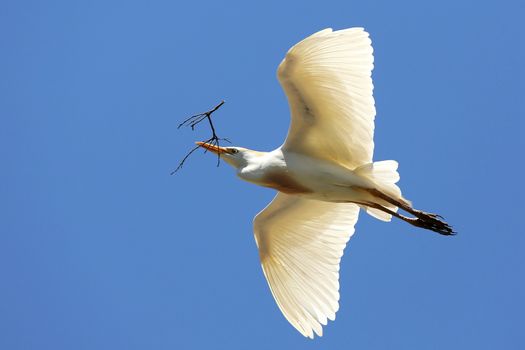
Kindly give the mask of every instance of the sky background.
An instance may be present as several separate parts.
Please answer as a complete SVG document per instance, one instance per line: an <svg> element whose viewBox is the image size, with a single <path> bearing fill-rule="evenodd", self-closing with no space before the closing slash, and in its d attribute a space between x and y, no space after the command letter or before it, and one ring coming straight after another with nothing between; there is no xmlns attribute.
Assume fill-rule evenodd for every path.
<svg viewBox="0 0 525 350"><path fill-rule="evenodd" d="M519 349L525 348L525 243L523 189L525 58L524 1L271 1L5 1L0 2L0 349ZM272 199L273 191L239 181L225 163L219 169L211 155L194 154L180 173L169 175L194 142L208 137L208 128L177 130L178 123L191 114L209 109L224 98L227 102L215 116L219 136L228 137L236 144L259 150L272 150L281 144L289 127L288 106L274 73L289 47L310 34L326 27L341 29L360 25L370 31L375 51L376 147L374 160L398 159L403 192L418 208L442 214L460 234L446 238L396 221L387 224L362 214L341 264L341 306L336 320L325 327L325 336L312 341L302 337L280 314L263 276L252 232L252 218Z"/></svg>

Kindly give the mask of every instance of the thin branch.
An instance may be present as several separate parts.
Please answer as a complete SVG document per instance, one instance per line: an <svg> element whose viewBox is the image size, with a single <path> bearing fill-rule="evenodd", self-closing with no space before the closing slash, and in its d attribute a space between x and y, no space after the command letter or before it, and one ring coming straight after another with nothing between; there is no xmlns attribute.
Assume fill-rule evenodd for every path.
<svg viewBox="0 0 525 350"><path fill-rule="evenodd" d="M221 101L219 104L212 109L206 112L197 114L190 117L185 120L180 124L179 123L178 129L179 129L183 126L190 126L193 131L194 127L198 124L205 119L208 119L210 125L214 136L216 136L215 129L211 120L211 114L213 113L221 107L225 102L226 101Z"/></svg>
<svg viewBox="0 0 525 350"><path fill-rule="evenodd" d="M220 147L220 141L225 141L231 143L227 138L220 138L217 134L211 118L212 114L222 106L226 101L222 101L212 109L206 112L197 114L189 117L180 124L179 123L178 129L184 126L190 127L193 131L198 124L205 120L207 120L210 126L212 132L212 136L207 140L202 142L207 144L215 146ZM181 161L178 166L175 170L171 172L171 176L172 175L182 168L185 162L190 155L201 146L196 146L191 149ZM218 153L217 158L217 166L221 165L220 164L220 156ZM206 146L205 153L210 149Z"/></svg>
<svg viewBox="0 0 525 350"><path fill-rule="evenodd" d="M195 151L199 148L200 148L200 146L196 146L190 151L186 154L186 155L180 162L177 168L170 173L170 175L174 175L177 171L181 169L184 163L189 156Z"/></svg>

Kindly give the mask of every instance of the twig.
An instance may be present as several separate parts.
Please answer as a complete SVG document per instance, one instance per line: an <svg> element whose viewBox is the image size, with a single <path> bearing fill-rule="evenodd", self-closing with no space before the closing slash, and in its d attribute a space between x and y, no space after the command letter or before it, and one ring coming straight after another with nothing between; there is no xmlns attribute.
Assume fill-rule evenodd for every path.
<svg viewBox="0 0 525 350"><path fill-rule="evenodd" d="M202 142L210 145L219 147L221 140L226 142L231 143L227 138L219 138L217 134L211 118L211 115L223 105L226 101L222 101L212 109L206 112L197 114L190 117L185 120L180 124L179 123L178 129L184 126L190 127L193 131L197 125L206 119L210 126L212 132L212 136L207 140ZM196 146L191 149L181 161L178 166L175 170L171 172L171 176L174 174L183 167L184 163L191 154L202 146ZM220 156L218 153L217 158L217 166L221 165L220 164ZM211 147L207 146L204 152L206 153Z"/></svg>
<svg viewBox="0 0 525 350"><path fill-rule="evenodd" d="M225 102L226 101L221 101L219 104L212 109L206 112L197 114L190 117L185 120L180 124L179 123L178 129L179 129L183 126L190 126L193 131L194 127L203 120L207 118L211 127L214 136L216 136L215 129L211 120L211 114L213 113L222 106Z"/></svg>

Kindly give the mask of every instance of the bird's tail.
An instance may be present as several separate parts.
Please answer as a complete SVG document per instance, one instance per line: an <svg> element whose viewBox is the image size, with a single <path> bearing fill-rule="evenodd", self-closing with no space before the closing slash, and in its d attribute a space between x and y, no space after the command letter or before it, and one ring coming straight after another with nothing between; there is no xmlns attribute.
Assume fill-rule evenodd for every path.
<svg viewBox="0 0 525 350"><path fill-rule="evenodd" d="M397 161L391 160L386 160L365 164L355 169L354 172L358 175L372 181L377 187L377 189L389 197L394 198L399 201L408 206L411 206L411 202L403 197L400 189L396 184L400 178L398 171L398 165ZM385 221L390 221L393 216L383 211L375 208L365 207L364 210L370 215L378 219ZM392 211L397 212L398 206L386 201L382 200L380 204Z"/></svg>
<svg viewBox="0 0 525 350"><path fill-rule="evenodd" d="M367 213L383 221L390 221L393 215L415 226L434 231L443 235L452 235L455 233L450 225L439 215L414 209L411 202L403 197L400 188L395 184L401 179L397 171L398 165L397 161L389 160L366 164L359 167L354 170L355 173L372 181L376 186L376 188L363 189L375 199L367 204L364 209ZM400 208L416 217L407 217L396 212Z"/></svg>

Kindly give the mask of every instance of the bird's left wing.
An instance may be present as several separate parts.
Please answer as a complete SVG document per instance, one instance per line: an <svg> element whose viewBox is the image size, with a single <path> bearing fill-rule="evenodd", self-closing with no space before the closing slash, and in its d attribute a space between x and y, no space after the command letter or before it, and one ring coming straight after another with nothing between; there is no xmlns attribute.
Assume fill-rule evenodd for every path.
<svg viewBox="0 0 525 350"><path fill-rule="evenodd" d="M335 314L339 307L339 265L346 243L354 232L354 226L358 218L359 206L349 203L331 203L312 200L278 193L271 203L254 218L254 232L264 273L276 302L287 320L303 335L313 339L315 333L322 336L322 325L326 325L327 319L334 320Z"/></svg>

